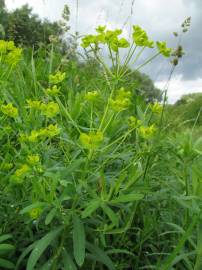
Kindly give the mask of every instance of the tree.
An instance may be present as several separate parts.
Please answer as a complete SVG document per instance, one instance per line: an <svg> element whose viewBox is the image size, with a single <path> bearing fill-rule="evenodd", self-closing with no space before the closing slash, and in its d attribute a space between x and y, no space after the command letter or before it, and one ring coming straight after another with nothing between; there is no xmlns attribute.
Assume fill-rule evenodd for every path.
<svg viewBox="0 0 202 270"><path fill-rule="evenodd" d="M46 44L50 43L49 38L50 36L54 36L61 37L63 31L61 26L56 22L51 23L47 20L42 21L38 16L32 13L32 9L27 5L25 5L20 8L18 8L12 12L8 12L5 8L5 4L3 0L0 0L0 11L3 16L0 17L0 23L3 27L5 34L5 40L13 40L17 45L20 44L25 46L34 47L38 47L40 43Z"/></svg>
<svg viewBox="0 0 202 270"><path fill-rule="evenodd" d="M7 14L5 8L5 2L4 0L0 0L0 37L1 39L5 37L5 33L4 26L7 20Z"/></svg>

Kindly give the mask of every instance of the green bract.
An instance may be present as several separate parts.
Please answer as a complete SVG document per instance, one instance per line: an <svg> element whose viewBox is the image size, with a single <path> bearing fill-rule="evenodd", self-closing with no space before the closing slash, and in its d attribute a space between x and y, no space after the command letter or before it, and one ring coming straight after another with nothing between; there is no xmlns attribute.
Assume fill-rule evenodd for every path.
<svg viewBox="0 0 202 270"><path fill-rule="evenodd" d="M96 28L96 30L98 34L96 35L88 35L83 38L82 37L82 42L81 46L84 48L86 48L93 45L106 44L108 44L111 48L113 51L117 52L119 48L126 48L130 46L130 43L124 38L120 38L119 40L118 36L122 34L122 30L118 29L113 30L115 31L110 30L106 30L106 26L98 26L98 28Z"/></svg>
<svg viewBox="0 0 202 270"><path fill-rule="evenodd" d="M156 42L157 46L158 49L161 54L166 57L170 57L172 50L171 48L167 48L166 42Z"/></svg>
<svg viewBox="0 0 202 270"><path fill-rule="evenodd" d="M149 39L146 32L139 26L135 25L137 26L133 26L133 39L135 43L137 46L141 46L142 48L142 46L152 48L154 47L154 42L150 40Z"/></svg>

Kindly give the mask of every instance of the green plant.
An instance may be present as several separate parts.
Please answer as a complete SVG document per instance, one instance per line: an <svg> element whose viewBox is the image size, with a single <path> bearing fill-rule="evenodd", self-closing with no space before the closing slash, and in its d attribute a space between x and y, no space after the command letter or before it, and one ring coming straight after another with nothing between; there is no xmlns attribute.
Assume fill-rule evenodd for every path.
<svg viewBox="0 0 202 270"><path fill-rule="evenodd" d="M8 234L2 234L4 235L0 235L0 267L4 268L5 269L14 269L14 267L15 267L13 263L7 259L7 257L11 257L10 254L15 248L12 244L5 242L11 238L12 238L12 235Z"/></svg>
<svg viewBox="0 0 202 270"><path fill-rule="evenodd" d="M80 89L79 78L84 73L78 69L74 59L68 63L62 61L63 57L52 43L46 50L40 49L36 52L21 52L14 57L15 65L5 60L10 52L17 50L13 43L1 41L1 65L9 72L0 71L1 83L1 96L0 117L1 121L0 184L0 211L5 214L0 216L2 234L12 233L15 249L12 260L15 269L52 269L165 269L200 269L201 240L200 227L201 201L200 190L201 139L194 143L192 135L174 136L169 131L164 123L164 110L165 104L149 103L125 86L124 83L132 72L128 67L129 62L136 62L146 48L152 49L154 42L149 39L145 31L138 26L133 27L133 41L131 45L125 38L120 38L121 30L110 31L100 25L96 35L88 35L81 40L87 55L93 54L103 72L95 81L85 80L84 88ZM157 42L156 46L158 51L136 70L147 64L160 54L166 57L173 56L176 52L166 47L165 42ZM112 67L107 66L101 54L101 46L106 46L111 57ZM119 51L123 48L129 48L128 54L121 64ZM193 231L198 226L198 235Z"/></svg>

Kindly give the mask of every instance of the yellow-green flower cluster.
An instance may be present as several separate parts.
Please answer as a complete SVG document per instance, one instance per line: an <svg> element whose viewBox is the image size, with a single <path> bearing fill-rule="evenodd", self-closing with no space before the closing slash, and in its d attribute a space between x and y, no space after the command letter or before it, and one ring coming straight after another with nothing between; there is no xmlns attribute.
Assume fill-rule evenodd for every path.
<svg viewBox="0 0 202 270"><path fill-rule="evenodd" d="M0 165L0 170L7 171L8 171L13 168L14 164L13 166L13 163L7 162L2 162Z"/></svg>
<svg viewBox="0 0 202 270"><path fill-rule="evenodd" d="M1 58L0 62L5 63L9 65L14 66L18 63L21 57L22 53L22 49L15 46L13 41L10 41L0 40L0 60Z"/></svg>
<svg viewBox="0 0 202 270"><path fill-rule="evenodd" d="M89 132L88 134L86 133L82 133L80 134L80 138L79 138L81 143L84 148L89 149L95 149L99 147L103 141L104 137L102 132L98 131L96 132Z"/></svg>
<svg viewBox="0 0 202 270"><path fill-rule="evenodd" d="M40 159L40 156L37 154L33 155L28 155L27 160L28 163L33 166L39 163Z"/></svg>
<svg viewBox="0 0 202 270"><path fill-rule="evenodd" d="M128 120L128 124L130 128L134 129L138 127L142 124L142 121L137 119L135 116L130 116Z"/></svg>
<svg viewBox="0 0 202 270"><path fill-rule="evenodd" d="M57 96L60 92L60 87L56 86L58 85L54 85L51 87L46 89L46 93L51 96Z"/></svg>
<svg viewBox="0 0 202 270"><path fill-rule="evenodd" d="M153 48L154 46L154 42L148 38L147 34L140 26L136 25L134 25L133 28L133 39L135 43L137 46Z"/></svg>
<svg viewBox="0 0 202 270"><path fill-rule="evenodd" d="M66 77L66 73L64 71L63 73L60 71L58 71L58 72L54 74L50 74L49 77L49 82L54 85L61 83L65 78Z"/></svg>
<svg viewBox="0 0 202 270"><path fill-rule="evenodd" d="M16 47L13 41L10 41L0 40L0 53L4 53L6 52L13 51Z"/></svg>
<svg viewBox="0 0 202 270"><path fill-rule="evenodd" d="M23 166L22 164L20 168L16 170L14 175L17 177L21 177L25 175L26 173L30 171L30 167L26 164L23 164Z"/></svg>
<svg viewBox="0 0 202 270"><path fill-rule="evenodd" d="M86 48L93 45L98 46L98 44L108 44L113 51L116 52L117 52L119 48L126 48L130 46L129 42L124 38L119 38L119 35L123 34L121 29L115 29L114 31L110 30L106 30L106 26L98 26L96 30L96 32L99 34L95 35L88 35L83 38L81 46L84 48Z"/></svg>
<svg viewBox="0 0 202 270"><path fill-rule="evenodd" d="M40 100L29 100L31 99L27 100L28 108L32 109L36 109L40 110L41 102Z"/></svg>
<svg viewBox="0 0 202 270"><path fill-rule="evenodd" d="M40 207L35 207L37 208L34 208L29 211L29 215L31 219L35 220L39 218L41 214L42 210Z"/></svg>
<svg viewBox="0 0 202 270"><path fill-rule="evenodd" d="M46 133L44 134L46 137L50 137L51 138L56 136L59 135L60 131L60 130L57 125L58 124L52 125L54 124L50 124L48 127L43 130L43 133Z"/></svg>
<svg viewBox="0 0 202 270"><path fill-rule="evenodd" d="M15 107L14 107L12 103L9 103L5 105L1 105L1 109L2 113L12 118L14 118L18 117L18 109Z"/></svg>
<svg viewBox="0 0 202 270"><path fill-rule="evenodd" d="M155 104L150 104L150 108L153 113L160 114L161 113L163 109L162 105L157 102L153 103Z"/></svg>
<svg viewBox="0 0 202 270"><path fill-rule="evenodd" d="M86 93L84 98L86 98L84 99L90 102L96 101L96 100L99 96L99 95L98 91L90 91Z"/></svg>
<svg viewBox="0 0 202 270"><path fill-rule="evenodd" d="M59 113L59 107L57 103L53 102L50 102L46 104L44 103L42 103L40 107L41 113L47 117L51 118L55 116Z"/></svg>
<svg viewBox="0 0 202 270"><path fill-rule="evenodd" d="M129 106L131 102L130 100L131 96L131 92L129 91L127 91L123 88L122 88L118 90L114 99L111 99L110 102L111 108L115 111L119 112L127 109Z"/></svg>
<svg viewBox="0 0 202 270"><path fill-rule="evenodd" d="M156 133L157 129L155 125L153 124L147 127L141 126L139 129L139 133L142 138L147 139L151 138Z"/></svg>
<svg viewBox="0 0 202 270"><path fill-rule="evenodd" d="M32 130L30 134L29 135L23 134L20 135L20 141L23 142L27 141L30 142L37 142L41 140L41 139L50 138L57 136L60 132L60 130L57 125L58 124L51 124L45 128L43 128L39 130Z"/></svg>
<svg viewBox="0 0 202 270"><path fill-rule="evenodd" d="M157 41L156 44L160 54L161 54L166 57L170 57L171 53L172 53L172 49L167 47L166 42L161 42Z"/></svg>
<svg viewBox="0 0 202 270"><path fill-rule="evenodd" d="M22 164L19 168L15 170L14 174L11 176L10 181L15 184L21 184L23 183L25 178L31 170L30 166L25 163L26 164Z"/></svg>
<svg viewBox="0 0 202 270"><path fill-rule="evenodd" d="M40 101L36 100L27 100L28 106L28 108L40 110L42 114L43 115L44 115L49 118L51 118L55 116L59 113L59 108L58 104L52 101L48 103L44 103Z"/></svg>

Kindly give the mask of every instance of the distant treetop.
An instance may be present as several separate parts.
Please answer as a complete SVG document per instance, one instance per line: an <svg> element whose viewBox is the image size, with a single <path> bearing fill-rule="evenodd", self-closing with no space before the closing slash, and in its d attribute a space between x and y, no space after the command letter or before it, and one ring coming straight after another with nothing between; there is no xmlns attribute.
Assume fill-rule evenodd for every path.
<svg viewBox="0 0 202 270"><path fill-rule="evenodd" d="M32 13L32 8L27 5L23 5L22 7L18 8L13 11L9 11L6 9L4 0L0 0L0 39L13 40L16 45L21 45L31 47L38 47L41 43L46 44L50 44L49 36L55 36L60 37L63 33L63 29L59 22L51 22L46 19L42 21L39 16Z"/></svg>

